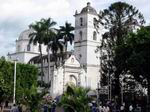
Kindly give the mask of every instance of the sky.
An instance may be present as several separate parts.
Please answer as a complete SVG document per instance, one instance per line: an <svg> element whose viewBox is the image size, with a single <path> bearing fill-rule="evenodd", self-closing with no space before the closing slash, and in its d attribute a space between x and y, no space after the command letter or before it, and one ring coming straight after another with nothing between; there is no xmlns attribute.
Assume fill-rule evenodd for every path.
<svg viewBox="0 0 150 112"><path fill-rule="evenodd" d="M119 0L0 0L0 56L7 56L8 52L11 53L15 52L15 41L19 36L21 32L27 29L30 24L40 20L42 18L46 18L50 17L54 19L53 20L57 22L57 26L61 26L65 24L66 21L70 22L74 26L74 16L76 9L79 13L80 12L82 8L86 6L87 2L90 2L92 7L94 7L97 11L98 12L108 7L112 3L117 1ZM126 2L134 6L144 15L145 19L147 22L147 24L150 23L150 16L149 18L150 12L149 14L150 8L150 1L148 0L120 0L118 1Z"/></svg>

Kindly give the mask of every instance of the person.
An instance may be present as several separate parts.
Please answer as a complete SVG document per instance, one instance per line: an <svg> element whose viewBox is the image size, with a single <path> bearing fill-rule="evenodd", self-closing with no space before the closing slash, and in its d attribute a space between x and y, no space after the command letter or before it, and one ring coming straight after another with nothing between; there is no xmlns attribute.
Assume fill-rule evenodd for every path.
<svg viewBox="0 0 150 112"><path fill-rule="evenodd" d="M135 110L135 112L141 112L141 106L140 108L138 104L137 103Z"/></svg>
<svg viewBox="0 0 150 112"><path fill-rule="evenodd" d="M95 105L93 105L92 108L92 112L97 112L97 109Z"/></svg>
<svg viewBox="0 0 150 112"><path fill-rule="evenodd" d="M98 108L99 112L103 112L103 108L100 104Z"/></svg>
<svg viewBox="0 0 150 112"><path fill-rule="evenodd" d="M15 103L14 105L13 103L13 106L10 112L19 112L18 108Z"/></svg>
<svg viewBox="0 0 150 112"><path fill-rule="evenodd" d="M123 106L125 105L121 105L120 110L120 112L124 112L125 107Z"/></svg>
<svg viewBox="0 0 150 112"><path fill-rule="evenodd" d="M110 112L110 109L108 105L106 105L105 112Z"/></svg>
<svg viewBox="0 0 150 112"><path fill-rule="evenodd" d="M8 103L10 102L6 101L5 102L5 107L8 108Z"/></svg>
<svg viewBox="0 0 150 112"><path fill-rule="evenodd" d="M45 104L43 108L44 108L44 112L48 112L48 106Z"/></svg>
<svg viewBox="0 0 150 112"><path fill-rule="evenodd" d="M129 107L129 112L133 112L133 106L131 104Z"/></svg>
<svg viewBox="0 0 150 112"><path fill-rule="evenodd" d="M95 101L92 101L92 112L97 112L97 106Z"/></svg>
<svg viewBox="0 0 150 112"><path fill-rule="evenodd" d="M52 104L51 112L55 112L56 106L56 100L54 100Z"/></svg>
<svg viewBox="0 0 150 112"><path fill-rule="evenodd" d="M19 112L22 112L22 106L19 102L18 108Z"/></svg>

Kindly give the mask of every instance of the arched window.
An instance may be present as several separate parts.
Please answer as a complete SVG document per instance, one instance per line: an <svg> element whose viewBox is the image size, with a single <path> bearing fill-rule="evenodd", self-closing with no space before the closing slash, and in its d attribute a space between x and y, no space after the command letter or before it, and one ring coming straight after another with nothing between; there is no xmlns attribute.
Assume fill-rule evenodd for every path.
<svg viewBox="0 0 150 112"><path fill-rule="evenodd" d="M83 26L83 18L81 16L80 21L80 26Z"/></svg>
<svg viewBox="0 0 150 112"><path fill-rule="evenodd" d="M69 80L69 82L75 85L76 87L77 85L77 79L74 75L70 75Z"/></svg>
<svg viewBox="0 0 150 112"><path fill-rule="evenodd" d="M79 40L82 40L82 37L83 35L81 30L79 33Z"/></svg>
<svg viewBox="0 0 150 112"><path fill-rule="evenodd" d="M95 28L96 25L96 18L93 18L93 24Z"/></svg>
<svg viewBox="0 0 150 112"><path fill-rule="evenodd" d="M27 51L30 51L30 45L28 43L27 47Z"/></svg>
<svg viewBox="0 0 150 112"><path fill-rule="evenodd" d="M95 30L93 33L93 40L97 40L97 34Z"/></svg>

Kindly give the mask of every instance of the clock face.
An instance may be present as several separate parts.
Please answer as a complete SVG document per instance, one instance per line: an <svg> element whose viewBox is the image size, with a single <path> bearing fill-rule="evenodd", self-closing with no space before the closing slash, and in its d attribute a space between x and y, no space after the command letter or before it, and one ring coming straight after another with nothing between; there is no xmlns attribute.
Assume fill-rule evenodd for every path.
<svg viewBox="0 0 150 112"><path fill-rule="evenodd" d="M71 58L71 63L74 63L74 58Z"/></svg>

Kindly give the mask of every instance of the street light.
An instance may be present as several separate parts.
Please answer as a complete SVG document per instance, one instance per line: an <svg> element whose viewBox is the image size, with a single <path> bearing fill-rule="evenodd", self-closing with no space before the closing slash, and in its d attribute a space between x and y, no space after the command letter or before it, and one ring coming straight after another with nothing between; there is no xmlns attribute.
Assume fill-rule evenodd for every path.
<svg viewBox="0 0 150 112"><path fill-rule="evenodd" d="M16 68L17 60L14 60L14 87L13 100L13 104L15 104L15 100L16 90Z"/></svg>

